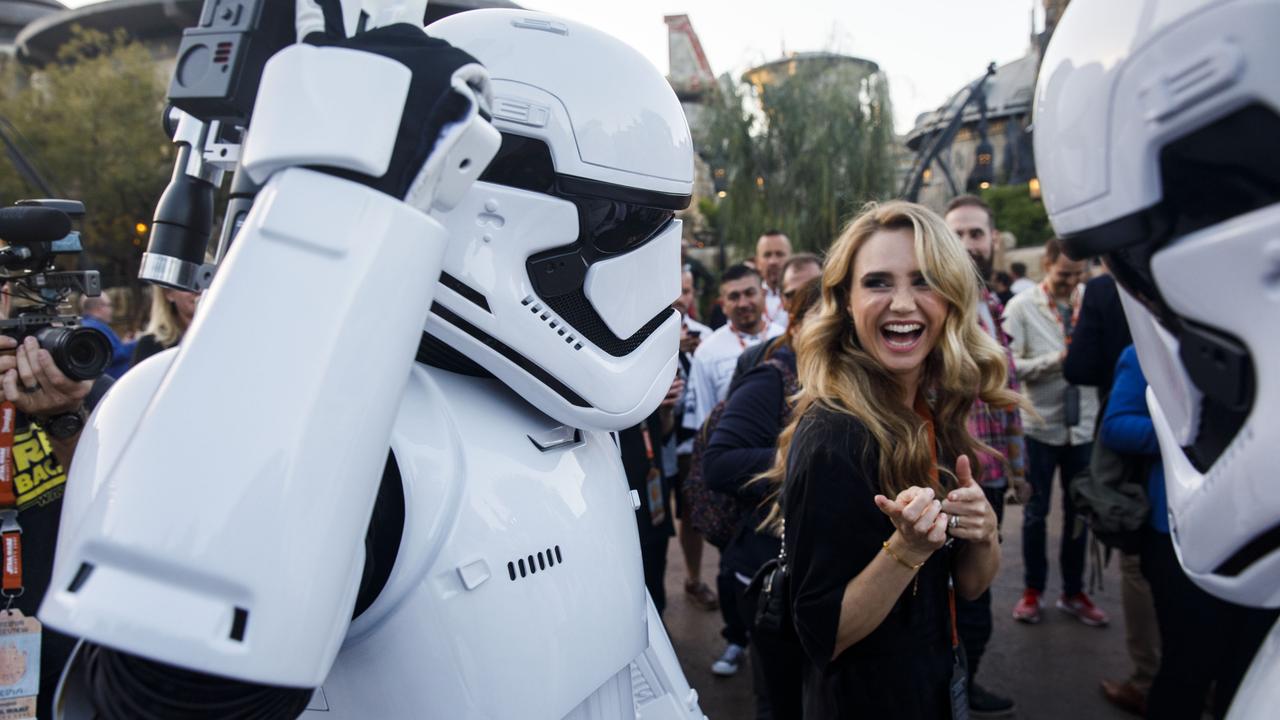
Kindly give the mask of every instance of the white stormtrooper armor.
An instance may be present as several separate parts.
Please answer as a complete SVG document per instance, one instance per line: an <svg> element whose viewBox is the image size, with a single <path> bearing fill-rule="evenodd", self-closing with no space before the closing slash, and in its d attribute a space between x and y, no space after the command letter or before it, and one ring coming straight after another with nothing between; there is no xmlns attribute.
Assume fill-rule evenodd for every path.
<svg viewBox="0 0 1280 720"><path fill-rule="evenodd" d="M348 639L313 706L317 717L416 717L418 713L499 718L630 718L697 718L701 715L652 605L646 602L632 500L610 431L632 426L651 413L673 380L679 321L670 305L678 293L680 225L673 211L688 204L692 183L691 145L682 109L663 77L636 51L584 25L526 11L482 10L453 16L427 27L428 33L465 50L482 62L493 80L493 125L503 132L502 150L456 206L432 213L451 233L420 355L391 436L392 453L405 489L404 529L395 566L381 594L352 624Z"/></svg>
<svg viewBox="0 0 1280 720"><path fill-rule="evenodd" d="M1038 83L1035 116L1036 158L1050 219L1072 257L1104 254L1118 283L1149 390L1148 401L1163 453L1171 534L1180 560L1191 579L1208 591L1238 604L1280 607L1280 500L1274 475L1280 455L1280 267L1280 85L1274 72L1279 65L1280 2L1273 0L1169 0L1135 3L1077 0L1068 8L1045 54ZM1260 650L1233 706L1233 718L1271 717L1280 698L1280 630L1276 630Z"/></svg>
<svg viewBox="0 0 1280 720"><path fill-rule="evenodd" d="M99 669L128 657L199 688L204 677L277 700L308 692L307 718L571 718L575 720L703 717L643 585L633 502L610 431L633 425L653 411L675 374L680 226L671 213L688 202L692 184L691 144L680 105L657 71L627 46L582 25L530 12L479 11L433 25L431 32L497 69L463 63L448 80L454 112L419 167L395 168L415 102L416 76L395 60L356 48L292 46L267 63L243 154L243 169L264 184L179 350L158 354L123 377L87 422L69 480L53 582L40 613L47 625L86 639L62 682L61 717L143 717L114 707ZM299 28L319 32L313 3L299 3ZM541 142L549 165L518 154ZM272 314L274 298L285 298L301 312ZM365 13L362 32L396 16Z"/></svg>
<svg viewBox="0 0 1280 720"><path fill-rule="evenodd" d="M680 319L670 305L678 295L681 227L673 212L688 205L692 186L692 146L684 114L667 81L637 52L602 33L567 21L515 11L486 10L459 14L433 24L427 31L478 57L492 75L495 91L492 122L504 135L502 149L471 192L453 210L434 214L452 234L427 331L487 369L540 410L573 427L612 431L636 425L655 408L674 378Z"/></svg>

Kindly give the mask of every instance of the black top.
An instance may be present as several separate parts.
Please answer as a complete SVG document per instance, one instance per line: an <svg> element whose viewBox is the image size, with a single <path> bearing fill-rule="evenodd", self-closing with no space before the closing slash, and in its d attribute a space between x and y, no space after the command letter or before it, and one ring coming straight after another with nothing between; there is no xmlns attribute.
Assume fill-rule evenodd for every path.
<svg viewBox="0 0 1280 720"><path fill-rule="evenodd" d="M832 659L842 598L847 584L873 560L895 528L872 501L878 491L878 452L865 426L854 417L815 405L802 418L789 451L784 498L785 528L795 626L805 654L803 703L805 720L868 718L933 719L950 717L949 682L953 665L947 592L951 547L934 553L900 597L882 623L868 635Z"/></svg>
<svg viewBox="0 0 1280 720"><path fill-rule="evenodd" d="M665 542L668 537L674 535L673 510L669 501L671 495L666 477L661 478L665 517L656 526L652 521L647 485L649 470L656 467L661 477L662 473L661 449L663 440L658 412L654 412L644 421L649 427L654 457L652 461L647 458L641 425L625 429L617 434L622 463L630 489L637 491L640 497L640 506L635 512L641 545L657 542Z"/></svg>
<svg viewBox="0 0 1280 720"><path fill-rule="evenodd" d="M731 384L738 381L750 370L764 361L766 354L770 348L782 342L784 336L779 336L745 348L738 358L733 376L731 378Z"/></svg>
<svg viewBox="0 0 1280 720"><path fill-rule="evenodd" d="M1100 399L1104 401L1109 395L1117 362L1122 352L1132 341L1129 329L1114 278L1109 275L1103 275L1087 282L1077 322L1063 367L1064 376L1070 384L1098 387Z"/></svg>
<svg viewBox="0 0 1280 720"><path fill-rule="evenodd" d="M167 348L159 342L154 334L147 334L138 338L131 361L130 368L137 365L143 360L162 351Z"/></svg>
<svg viewBox="0 0 1280 720"><path fill-rule="evenodd" d="M721 556L722 564L737 573L751 578L764 562L778 555L780 543L776 537L755 531L768 514L767 498L773 488L762 482L748 482L755 476L768 470L774 460L778 438L783 428L782 416L785 400L784 376L773 364L757 364L736 381L727 399L724 411L709 440L703 459L703 471L708 487L715 491L737 495L755 504L757 510L743 520ZM795 372L795 357L789 348L781 347L772 355ZM747 350L763 347L763 342Z"/></svg>

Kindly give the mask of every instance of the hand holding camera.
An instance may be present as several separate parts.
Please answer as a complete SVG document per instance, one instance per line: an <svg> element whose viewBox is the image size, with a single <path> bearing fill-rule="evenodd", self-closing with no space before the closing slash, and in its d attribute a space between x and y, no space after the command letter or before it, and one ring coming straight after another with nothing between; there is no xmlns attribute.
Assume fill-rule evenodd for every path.
<svg viewBox="0 0 1280 720"><path fill-rule="evenodd" d="M93 386L93 379L74 380L67 377L58 367L49 351L41 347L35 337L29 335L21 341L8 335L0 335L0 393L21 412L30 416L48 416L77 411Z"/></svg>
<svg viewBox="0 0 1280 720"><path fill-rule="evenodd" d="M56 267L57 258L82 253L79 233L71 229L71 217L83 214L83 204L65 200L29 200L9 208L0 208L0 239L5 243L0 249L0 281L4 286L0 316L0 336L12 341L0 345L0 351L16 348L29 338L50 360L63 378L73 381L89 381L101 375L111 360L112 348L106 337L96 330L80 326L79 317L58 313L73 291L92 297L102 294L98 271L59 271ZM20 379L34 381L39 360L33 351L24 361L29 367L28 374ZM0 372L17 371L21 369L14 359ZM19 310L11 306L15 299L25 303Z"/></svg>

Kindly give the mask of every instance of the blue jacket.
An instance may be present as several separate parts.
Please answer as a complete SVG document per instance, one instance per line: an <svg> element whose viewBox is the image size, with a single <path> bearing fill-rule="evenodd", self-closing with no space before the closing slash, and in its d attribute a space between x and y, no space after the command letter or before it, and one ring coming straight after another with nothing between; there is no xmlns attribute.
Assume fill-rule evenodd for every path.
<svg viewBox="0 0 1280 720"><path fill-rule="evenodd" d="M136 342L122 342L111 327L97 318L87 316L82 318L82 324L87 327L99 330L107 337L112 349L112 359L105 371L106 375L114 379L118 379L129 369Z"/></svg>
<svg viewBox="0 0 1280 720"><path fill-rule="evenodd" d="M1130 345L1123 350L1117 364L1107 408L1100 431L1100 439L1108 448L1121 453L1152 456L1155 460L1152 464L1147 485L1148 499L1151 507L1149 521L1152 527L1163 534L1169 532L1164 474L1157 437L1146 400L1147 382L1140 366L1134 345Z"/></svg>

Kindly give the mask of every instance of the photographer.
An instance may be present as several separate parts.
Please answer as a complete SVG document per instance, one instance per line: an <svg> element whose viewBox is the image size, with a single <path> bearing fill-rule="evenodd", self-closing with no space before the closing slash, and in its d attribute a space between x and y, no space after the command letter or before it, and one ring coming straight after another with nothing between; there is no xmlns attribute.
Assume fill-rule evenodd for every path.
<svg viewBox="0 0 1280 720"><path fill-rule="evenodd" d="M109 379L75 381L66 377L47 350L41 348L33 336L20 341L0 334L0 392L16 411L11 454L11 499L2 512L7 529L12 521L21 525L20 590L5 590L5 595L13 596L10 608L33 619L49 586L67 472L87 413L110 385ZM62 669L76 640L46 628L40 635L40 668L36 716L42 718L52 717L52 699ZM10 317L10 297L7 285L0 289L0 318Z"/></svg>

